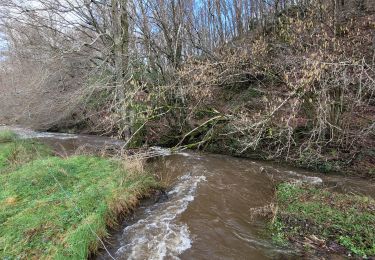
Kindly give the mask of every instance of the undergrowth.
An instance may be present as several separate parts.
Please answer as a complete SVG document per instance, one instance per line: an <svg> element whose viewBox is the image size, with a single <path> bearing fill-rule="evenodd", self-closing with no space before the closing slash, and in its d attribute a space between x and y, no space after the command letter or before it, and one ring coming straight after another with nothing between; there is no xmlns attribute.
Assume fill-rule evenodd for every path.
<svg viewBox="0 0 375 260"><path fill-rule="evenodd" d="M366 257L375 255L375 216L374 212L375 208L375 201L371 198L361 196L335 193L324 189L287 183L279 184L276 192L278 207L278 212L272 226L275 241L281 243L288 241L304 240L311 241L311 238L320 242L320 247L326 247L329 243L334 242L342 246L350 253L361 256Z"/></svg>

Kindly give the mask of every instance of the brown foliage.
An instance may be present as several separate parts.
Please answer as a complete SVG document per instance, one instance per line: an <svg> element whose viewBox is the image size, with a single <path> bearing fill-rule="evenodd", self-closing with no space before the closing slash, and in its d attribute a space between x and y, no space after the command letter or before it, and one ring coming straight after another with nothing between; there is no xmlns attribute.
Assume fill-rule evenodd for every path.
<svg viewBox="0 0 375 260"><path fill-rule="evenodd" d="M227 118L225 125L217 124L210 128L212 139L207 139L212 145L226 147L239 154L247 154L252 150L259 151L267 158L281 158L298 162L305 166L319 167L329 161L328 170L343 170L335 166L345 167L355 164L356 158L373 147L375 119L374 108L375 72L373 38L371 32L374 28L375 16L354 17L338 25L333 17L327 16L318 20L320 8L310 9L305 12L303 16L281 16L271 31L257 35L251 34L229 44L215 53L215 59L209 58L201 60L194 59L189 61L180 72L182 88L186 96L190 122L194 121L194 114L207 107L211 107ZM371 171L372 165L363 171Z"/></svg>

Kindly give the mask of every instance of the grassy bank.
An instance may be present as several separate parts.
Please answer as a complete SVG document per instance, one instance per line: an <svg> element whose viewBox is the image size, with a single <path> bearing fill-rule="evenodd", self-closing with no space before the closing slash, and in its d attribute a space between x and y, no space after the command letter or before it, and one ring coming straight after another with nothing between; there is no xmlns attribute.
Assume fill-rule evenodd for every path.
<svg viewBox="0 0 375 260"><path fill-rule="evenodd" d="M5 131L0 131L0 143L4 143L9 142L16 139L16 134L14 132L7 130Z"/></svg>
<svg viewBox="0 0 375 260"><path fill-rule="evenodd" d="M152 176L137 170L132 170L115 160L90 156L77 156L66 158L55 157L48 152L48 148L32 141L20 141L14 138L8 139L0 143L0 184L1 188L0 193L0 259L86 259L90 252L94 252L100 245L99 237L104 238L107 234L107 227L114 227L119 216L129 212L137 203L139 198L146 195L156 184Z"/></svg>
<svg viewBox="0 0 375 260"><path fill-rule="evenodd" d="M368 197L345 194L334 193L322 188L303 186L287 183L282 183L277 188L276 195L278 208L275 220L272 224L273 235L275 240L282 243L289 241L301 245L306 248L313 248L325 251L334 251L353 255L364 256L375 256L375 201Z"/></svg>
<svg viewBox="0 0 375 260"><path fill-rule="evenodd" d="M6 140L0 137L0 173L5 172L9 172L14 169L18 166L37 159L45 158L51 155L51 152L49 148L36 142L32 141L25 141L14 139L14 137L11 139L6 139L9 141L1 141L2 140Z"/></svg>

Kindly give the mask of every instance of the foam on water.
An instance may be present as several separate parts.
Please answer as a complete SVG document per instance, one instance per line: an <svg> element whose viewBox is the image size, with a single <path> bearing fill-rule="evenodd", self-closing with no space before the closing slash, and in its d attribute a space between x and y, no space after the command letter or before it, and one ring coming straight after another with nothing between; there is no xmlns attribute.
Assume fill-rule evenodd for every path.
<svg viewBox="0 0 375 260"><path fill-rule="evenodd" d="M192 176L188 174L179 178L178 184L168 194L169 200L161 204L155 205L146 211L147 216L134 224L127 227L123 230L123 237L124 241L122 245L115 254L117 259L179 259L178 256L186 250L190 248L192 243L188 226L184 223L179 222L177 218L187 209L189 203L194 200L194 196L199 182L206 180L204 176Z"/></svg>
<svg viewBox="0 0 375 260"><path fill-rule="evenodd" d="M171 155L171 150L169 149L164 148L157 146L152 146L154 147L150 147L150 150L156 153L157 153L162 156L167 156Z"/></svg>
<svg viewBox="0 0 375 260"><path fill-rule="evenodd" d="M292 176L297 177L297 179L296 181L309 183L312 184L319 184L323 183L323 181L320 177L312 176L307 176L297 173L293 171L287 171L287 175L288 174Z"/></svg>
<svg viewBox="0 0 375 260"><path fill-rule="evenodd" d="M314 176L310 176L302 174L300 174L294 171L281 171L273 167L268 167L270 166L265 167L261 166L263 167L260 167L260 171L273 172L277 172L278 174L278 176L274 175L274 177L279 177L290 179L295 182L302 183L307 183L316 185L318 184L322 184L323 182L322 178Z"/></svg>
<svg viewBox="0 0 375 260"><path fill-rule="evenodd" d="M32 131L34 130L18 127L17 127L0 126L0 130L11 130L15 132L19 137L24 139L33 138L52 138L64 140L65 139L74 139L78 138L78 136L73 134L61 133L40 132Z"/></svg>

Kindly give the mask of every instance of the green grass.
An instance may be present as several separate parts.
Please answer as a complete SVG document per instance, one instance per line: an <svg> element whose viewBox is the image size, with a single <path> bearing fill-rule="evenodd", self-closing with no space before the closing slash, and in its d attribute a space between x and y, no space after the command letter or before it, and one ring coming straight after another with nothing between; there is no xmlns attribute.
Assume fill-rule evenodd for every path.
<svg viewBox="0 0 375 260"><path fill-rule="evenodd" d="M4 171L9 171L11 167L13 169L19 165L29 162L38 158L44 158L51 155L51 151L48 147L34 141L29 140L29 141L15 139L12 141L0 143L0 175Z"/></svg>
<svg viewBox="0 0 375 260"><path fill-rule="evenodd" d="M303 186L287 183L278 185L276 195L279 209L273 226L274 236L275 240L279 241L283 239L288 240L298 237L303 238L313 235L327 242L334 241L344 247L349 251L360 256L375 256L375 200L364 196L334 193L322 188L322 189L307 186Z"/></svg>
<svg viewBox="0 0 375 260"><path fill-rule="evenodd" d="M157 185L153 177L143 172L126 170L122 163L111 159L88 156L77 156L64 159L46 154L43 146L31 141L27 142L14 141L0 144L0 153L3 163L0 178L0 259L86 259L90 252L94 252L100 244L96 235L103 238L107 235L107 226L114 227L119 216L127 213L137 204L138 200ZM40 151L38 156L30 157L15 166L9 165L9 151L18 145Z"/></svg>
<svg viewBox="0 0 375 260"><path fill-rule="evenodd" d="M3 143L12 141L16 139L17 137L17 135L13 132L9 130L2 130L4 131L0 131L0 143Z"/></svg>

